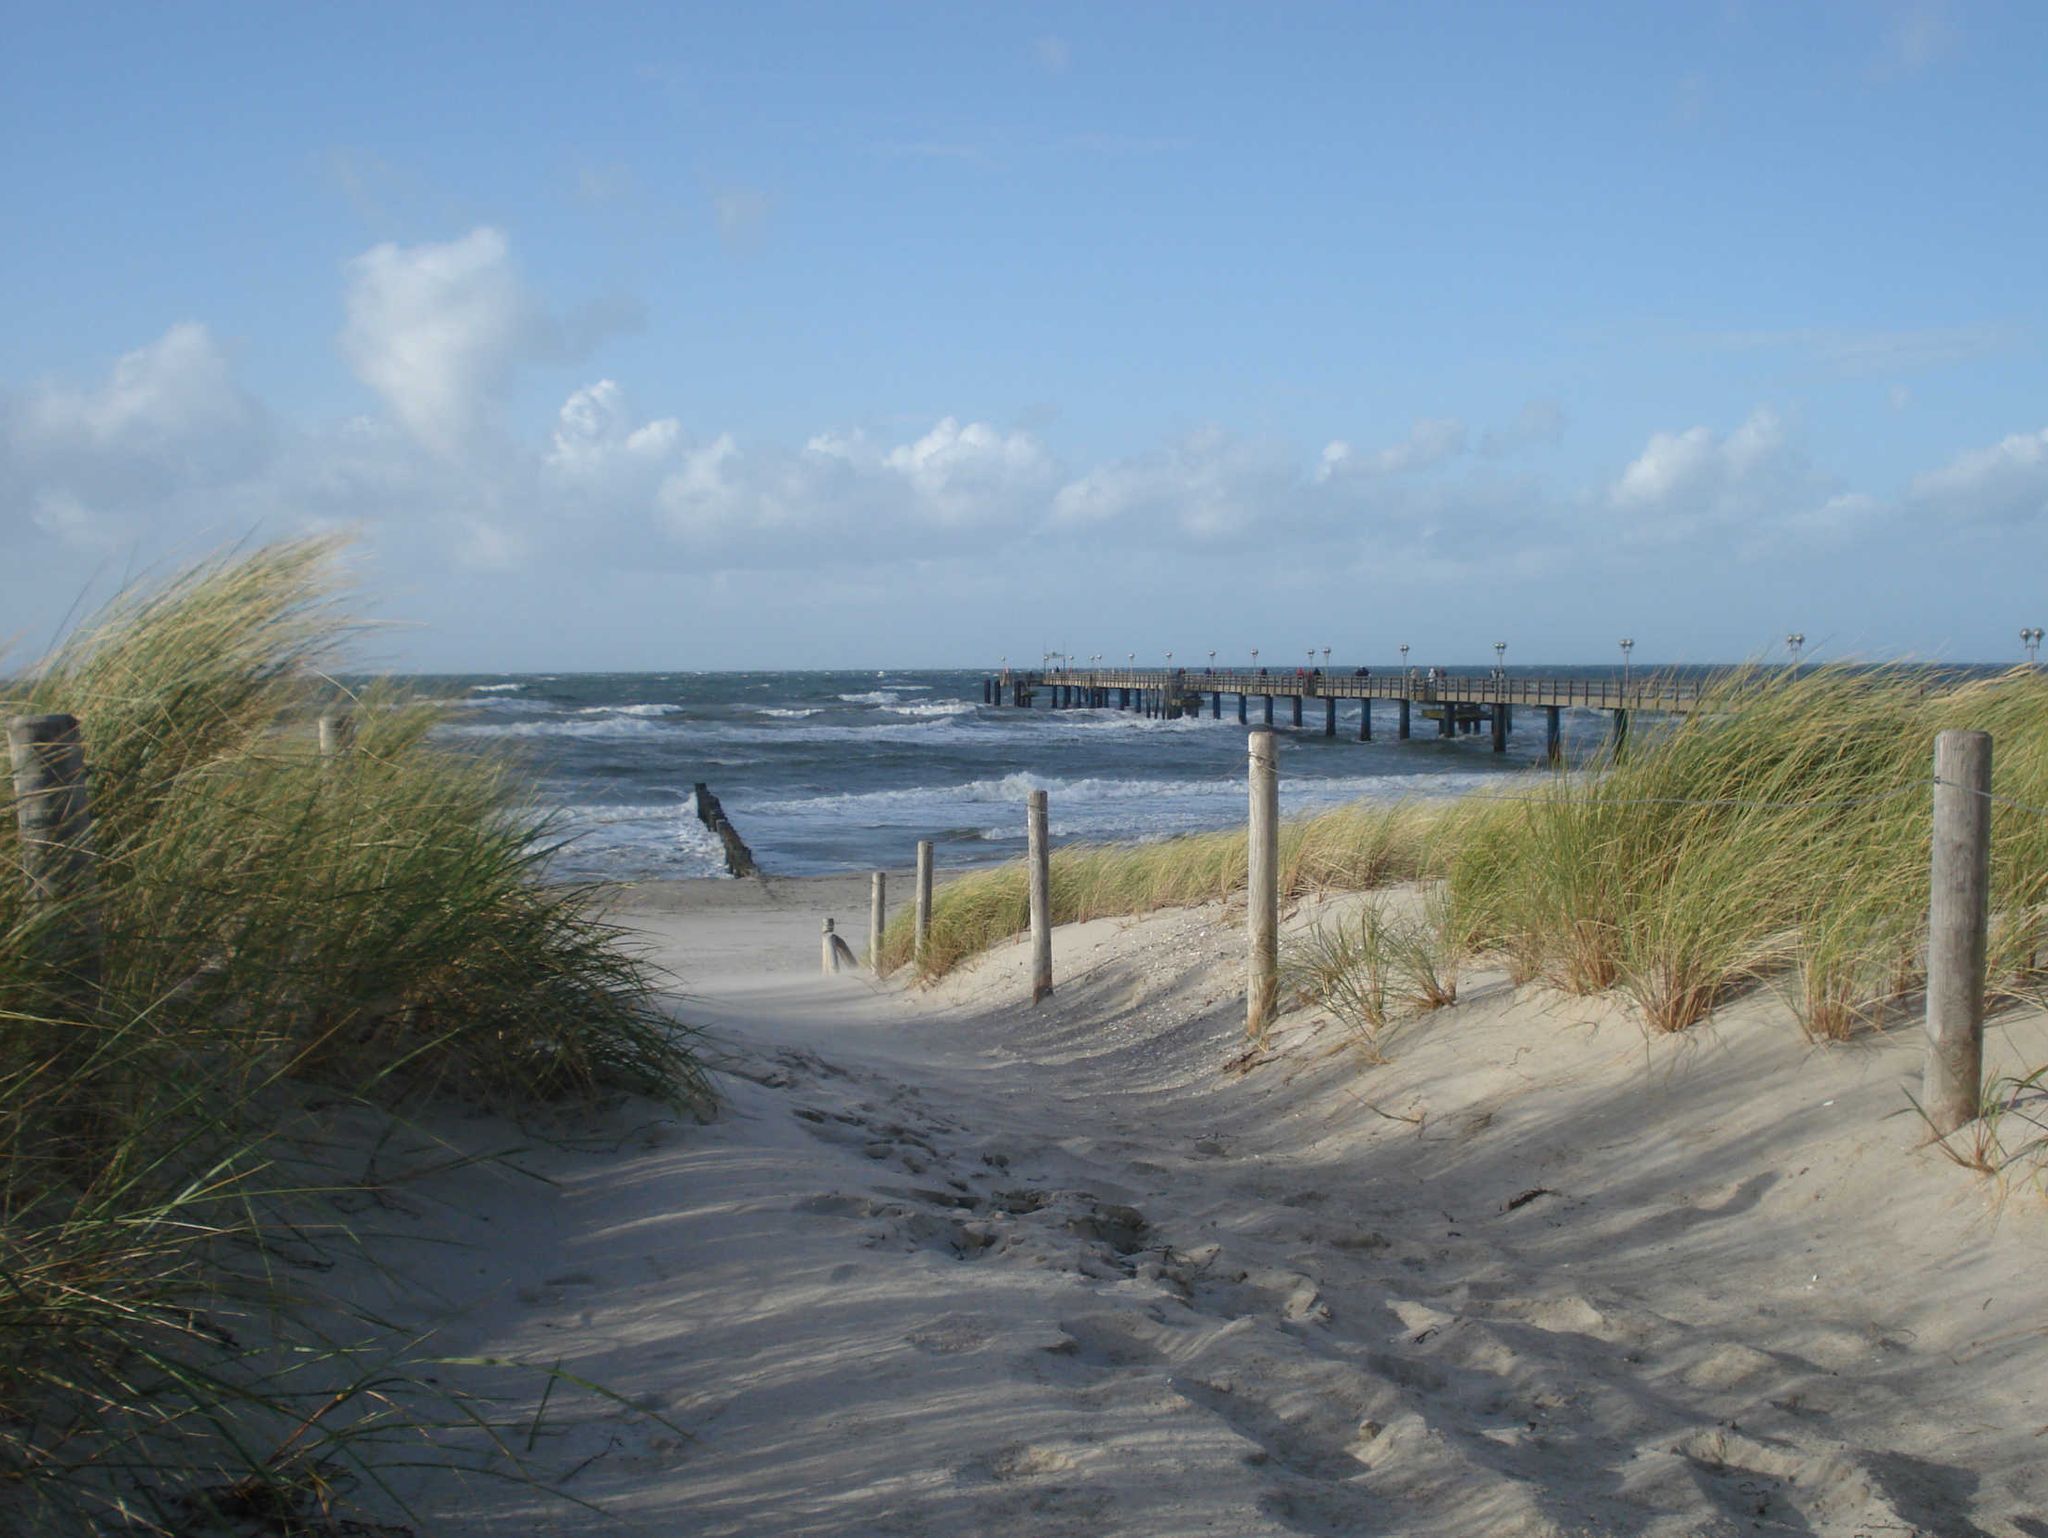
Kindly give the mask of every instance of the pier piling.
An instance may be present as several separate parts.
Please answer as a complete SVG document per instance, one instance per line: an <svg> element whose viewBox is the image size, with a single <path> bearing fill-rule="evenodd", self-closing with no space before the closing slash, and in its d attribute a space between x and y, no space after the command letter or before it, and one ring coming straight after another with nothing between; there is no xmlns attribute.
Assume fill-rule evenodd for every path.
<svg viewBox="0 0 2048 1538"><path fill-rule="evenodd" d="M1925 1025L1928 1039L1921 1108L1936 1133L1944 1136L1978 1117L1981 1108L1982 1032L1988 916L1991 768L1992 737L1981 731L1948 730L1938 734L1935 747Z"/></svg>
<svg viewBox="0 0 2048 1538"><path fill-rule="evenodd" d="M1405 741L1411 738L1411 701L1404 697L1398 701L1397 739Z"/></svg>
<svg viewBox="0 0 2048 1538"><path fill-rule="evenodd" d="M1369 696L1361 699L1358 735L1358 740L1362 742L1372 741L1372 700Z"/></svg>
<svg viewBox="0 0 2048 1538"><path fill-rule="evenodd" d="M1337 725L1337 701L1333 696L1325 700L1326 715L1324 733L1325 737L1335 737Z"/></svg>
<svg viewBox="0 0 2048 1538"><path fill-rule="evenodd" d="M1553 766L1561 765L1563 759L1561 735L1561 706L1546 706L1546 762Z"/></svg>

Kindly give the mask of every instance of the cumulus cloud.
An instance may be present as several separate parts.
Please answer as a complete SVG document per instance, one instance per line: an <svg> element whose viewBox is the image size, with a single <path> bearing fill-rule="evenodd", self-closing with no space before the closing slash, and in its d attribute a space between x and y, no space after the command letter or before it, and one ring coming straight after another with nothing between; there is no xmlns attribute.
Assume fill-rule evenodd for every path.
<svg viewBox="0 0 2048 1538"><path fill-rule="evenodd" d="M0 397L0 487L8 504L25 508L34 525L74 546L107 549L146 529L153 514L184 497L219 491L260 472L272 449L272 429L266 413L236 384L228 358L206 326L185 322L116 360L104 381L87 389L52 384L14 397Z"/></svg>
<svg viewBox="0 0 2048 1538"><path fill-rule="evenodd" d="M2037 432L2013 434L1992 445L1962 453L1945 466L1916 478L1910 487L1914 500L1954 517L2012 524L2048 516L2048 427Z"/></svg>
<svg viewBox="0 0 2048 1538"><path fill-rule="evenodd" d="M346 321L340 340L341 351L360 379L381 397L399 423L430 449L453 456L473 444L488 410L500 396L522 354L533 349L540 330L536 310L515 274L505 236L496 229L481 227L453 242L405 247L385 242L347 264Z"/></svg>
<svg viewBox="0 0 2048 1538"><path fill-rule="evenodd" d="M1328 482L1340 476L1362 474L1392 476L1431 469L1463 454L1468 439L1465 424L1453 418L1418 419L1402 441L1369 454L1358 454L1347 441L1334 440L1323 448L1316 474L1317 482Z"/></svg>

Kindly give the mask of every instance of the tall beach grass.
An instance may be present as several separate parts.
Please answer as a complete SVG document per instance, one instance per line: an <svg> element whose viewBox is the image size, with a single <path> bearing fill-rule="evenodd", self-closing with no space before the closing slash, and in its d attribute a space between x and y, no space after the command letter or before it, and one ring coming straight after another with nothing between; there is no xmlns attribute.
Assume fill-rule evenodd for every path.
<svg viewBox="0 0 2048 1538"><path fill-rule="evenodd" d="M327 679L352 634L335 597L339 548L304 540L222 558L121 599L0 690L0 715L63 711L79 717L89 766L104 960L94 986L82 988L49 941L58 916L31 899L21 873L10 784L0 798L0 1530L170 1532L212 1511L255 1506L292 1520L330 1508L340 1465L373 1479L374 1450L402 1395L364 1320L336 1332L290 1301L310 1272L269 1258L306 1243L351 1243L326 1174L276 1134L328 1104L406 1107L452 1092L513 1108L616 1088L677 1100L704 1091L687 1036L659 1010L648 976L593 911L594 892L538 882L547 851L517 776L502 763L435 745L435 706L377 694L354 699L355 750L328 761L316 753L312 716L341 692Z"/></svg>
<svg viewBox="0 0 2048 1538"><path fill-rule="evenodd" d="M1536 769L1454 803L1358 805L1283 824L1283 891L1365 890L1414 879L1436 884L1446 955L1484 954L1512 978L1584 995L1622 989L1652 1029L1682 1031L1734 993L1763 983L1784 991L1808 1033L1833 1040L1882 1024L1911 1002L1922 981L1933 739L1942 728L1969 727L1993 733L1995 776L1991 988L1996 997L2039 997L2048 944L2048 816L2031 809L2048 806L2048 676L2029 668L1971 682L1915 668L1781 670L1734 669L1711 687L1698 710L1654 734L1640 734L1627 755L1564 773ZM1142 845L1063 848L1052 856L1054 920L1064 922L1229 897L1244 885L1245 835L1226 831ZM940 892L919 974L929 981L1027 925L1023 869L1013 865L963 876ZM1298 975L1312 975L1346 953L1379 955L1384 934L1323 935L1318 954L1298 957ZM885 939L884 966L908 962L911 936L902 914ZM1384 989L1367 977L1362 996L1377 1001Z"/></svg>

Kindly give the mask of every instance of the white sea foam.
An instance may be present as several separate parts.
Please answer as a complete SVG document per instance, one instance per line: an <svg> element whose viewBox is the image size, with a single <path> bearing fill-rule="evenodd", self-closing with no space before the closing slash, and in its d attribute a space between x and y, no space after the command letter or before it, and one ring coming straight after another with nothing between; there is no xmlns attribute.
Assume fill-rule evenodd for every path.
<svg viewBox="0 0 2048 1538"><path fill-rule="evenodd" d="M630 738L660 733L672 734L674 729L663 725L658 719L633 716L609 715L600 717L584 717L499 723L470 723L444 728L449 734L480 737L522 737Z"/></svg>
<svg viewBox="0 0 2048 1538"><path fill-rule="evenodd" d="M711 877L728 875L721 841L701 822L693 794L684 793L675 800L654 804L595 804L569 807L556 826L556 838L568 840L553 862L557 871L565 875L602 876L642 873L651 862L660 874L673 877Z"/></svg>
<svg viewBox="0 0 2048 1538"><path fill-rule="evenodd" d="M973 714L980 707L965 701L950 700L915 702L885 706L885 710L890 714L913 717L949 717Z"/></svg>
<svg viewBox="0 0 2048 1538"><path fill-rule="evenodd" d="M767 717L796 719L809 717L820 713L820 707L791 708L766 706L751 706L747 709L756 714Z"/></svg>
<svg viewBox="0 0 2048 1538"><path fill-rule="evenodd" d="M510 682L506 683L472 685L470 692L478 694L487 694L504 692L519 691L525 688L525 684L520 682Z"/></svg>
<svg viewBox="0 0 2048 1538"><path fill-rule="evenodd" d="M577 713L581 715L614 715L630 717L657 717L679 713L688 709L685 705L674 703L648 703L624 705L606 705L579 707Z"/></svg>
<svg viewBox="0 0 2048 1538"><path fill-rule="evenodd" d="M900 702L900 693L894 689L852 693L841 693L836 697L845 703L888 705Z"/></svg>

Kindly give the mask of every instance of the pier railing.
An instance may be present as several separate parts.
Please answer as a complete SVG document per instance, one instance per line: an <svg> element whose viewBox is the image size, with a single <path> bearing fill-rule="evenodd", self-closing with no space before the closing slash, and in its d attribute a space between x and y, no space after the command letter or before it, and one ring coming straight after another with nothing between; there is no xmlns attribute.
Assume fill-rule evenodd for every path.
<svg viewBox="0 0 2048 1538"><path fill-rule="evenodd" d="M1354 671L1308 672L1286 669L1054 669L1009 675L1029 687L1066 686L1082 688L1155 690L1181 697L1202 693L1334 699L1406 700L1417 703L1496 704L1680 713L1695 709L1703 693L1701 683L1653 676L1641 679L1532 677L1515 675L1430 677L1419 670L1360 673Z"/></svg>

